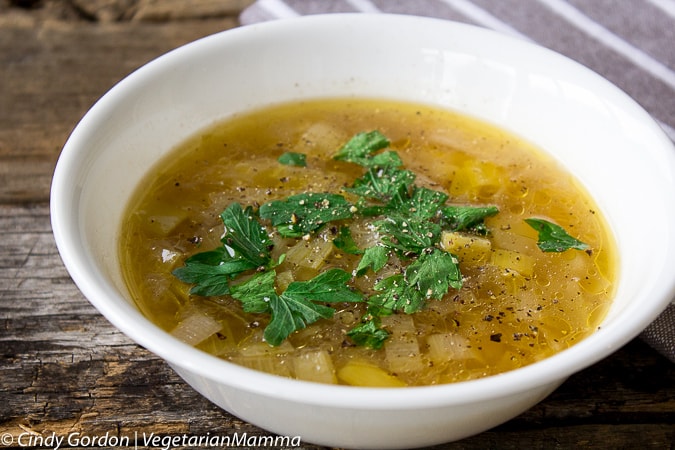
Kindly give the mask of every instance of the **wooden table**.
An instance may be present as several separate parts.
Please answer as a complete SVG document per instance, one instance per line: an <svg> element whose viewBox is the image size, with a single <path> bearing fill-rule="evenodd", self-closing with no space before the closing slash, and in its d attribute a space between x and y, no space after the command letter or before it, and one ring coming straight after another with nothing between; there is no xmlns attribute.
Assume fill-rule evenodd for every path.
<svg viewBox="0 0 675 450"><path fill-rule="evenodd" d="M270 435L265 431L242 421L217 408L186 385L162 360L132 342L109 324L80 294L62 265L51 234L48 205L50 178L61 147L82 114L114 83L140 65L185 42L237 25L235 14L203 19L184 17L178 20L104 22L11 7L9 1L0 1L0 251L0 447L17 448L33 442L49 448L47 437L131 437L146 434L182 436ZM637 339L603 361L574 376L546 400L510 422L482 434L441 448L673 448L675 440L675 365ZM302 449L321 448L306 443Z"/></svg>

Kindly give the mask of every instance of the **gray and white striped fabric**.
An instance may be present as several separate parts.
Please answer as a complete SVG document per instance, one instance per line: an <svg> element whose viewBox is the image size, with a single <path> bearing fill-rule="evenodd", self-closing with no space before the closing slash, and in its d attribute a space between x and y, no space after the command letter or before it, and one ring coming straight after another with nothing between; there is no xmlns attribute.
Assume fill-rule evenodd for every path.
<svg viewBox="0 0 675 450"><path fill-rule="evenodd" d="M440 18L477 25L529 40L567 56L599 73L622 89L644 107L656 120L671 139L675 142L675 0L257 0L240 14L241 25L314 14L352 12L405 14ZM647 342L675 363L675 301L641 336Z"/></svg>

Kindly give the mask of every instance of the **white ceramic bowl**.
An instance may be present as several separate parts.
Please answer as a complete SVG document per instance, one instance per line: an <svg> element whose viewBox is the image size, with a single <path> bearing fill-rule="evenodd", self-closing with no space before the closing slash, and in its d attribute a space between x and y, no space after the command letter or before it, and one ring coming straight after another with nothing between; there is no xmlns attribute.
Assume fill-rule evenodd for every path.
<svg viewBox="0 0 675 450"><path fill-rule="evenodd" d="M587 69L551 51L483 29L445 21L407 16L367 15L332 15L307 17L238 28L199 40L162 56L121 81L96 103L73 131L62 152L53 179L51 206L53 229L63 261L80 290L107 319L135 341L165 359L196 390L232 414L268 430L322 445L365 448L409 448L459 439L499 425L540 401L571 375L615 351L645 328L675 296L675 149L651 118L619 89ZM236 112L288 100L327 96L359 96L392 98L438 105L487 120L522 136L546 150L572 171L596 199L616 236L620 255L620 280L615 302L599 331L570 349L526 368L474 381L446 385L391 390L322 385L272 376L227 363L181 343L146 320L133 305L122 281L117 252L118 234L127 200L143 175L157 159L193 133Z"/></svg>

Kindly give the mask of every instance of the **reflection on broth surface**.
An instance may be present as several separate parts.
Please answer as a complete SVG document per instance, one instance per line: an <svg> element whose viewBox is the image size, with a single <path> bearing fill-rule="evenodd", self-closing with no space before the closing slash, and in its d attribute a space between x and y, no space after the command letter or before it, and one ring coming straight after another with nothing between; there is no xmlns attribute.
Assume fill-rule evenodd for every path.
<svg viewBox="0 0 675 450"><path fill-rule="evenodd" d="M571 176L546 155L511 134L467 117L425 106L378 100L331 99L281 105L232 118L193 137L163 159L139 186L122 229L121 258L128 287L140 310L154 323L192 345L231 362L279 375L326 383L377 386L427 385L474 379L527 365L575 344L597 328L612 300L616 274L616 251L609 231L593 202ZM548 252L540 249L543 240L561 236Z"/></svg>

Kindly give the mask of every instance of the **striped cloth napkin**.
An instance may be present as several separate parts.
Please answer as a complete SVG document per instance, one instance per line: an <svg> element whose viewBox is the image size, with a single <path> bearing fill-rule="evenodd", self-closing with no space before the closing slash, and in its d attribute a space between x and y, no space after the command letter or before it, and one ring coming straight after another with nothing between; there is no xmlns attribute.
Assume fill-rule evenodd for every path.
<svg viewBox="0 0 675 450"><path fill-rule="evenodd" d="M304 15L347 12L405 14L440 18L477 25L529 40L567 56L594 70L621 88L643 106L657 121L671 139L675 142L675 0L669 0L474 0L257 0L240 14L241 25ZM641 338L675 363L675 299L666 311L642 333Z"/></svg>

